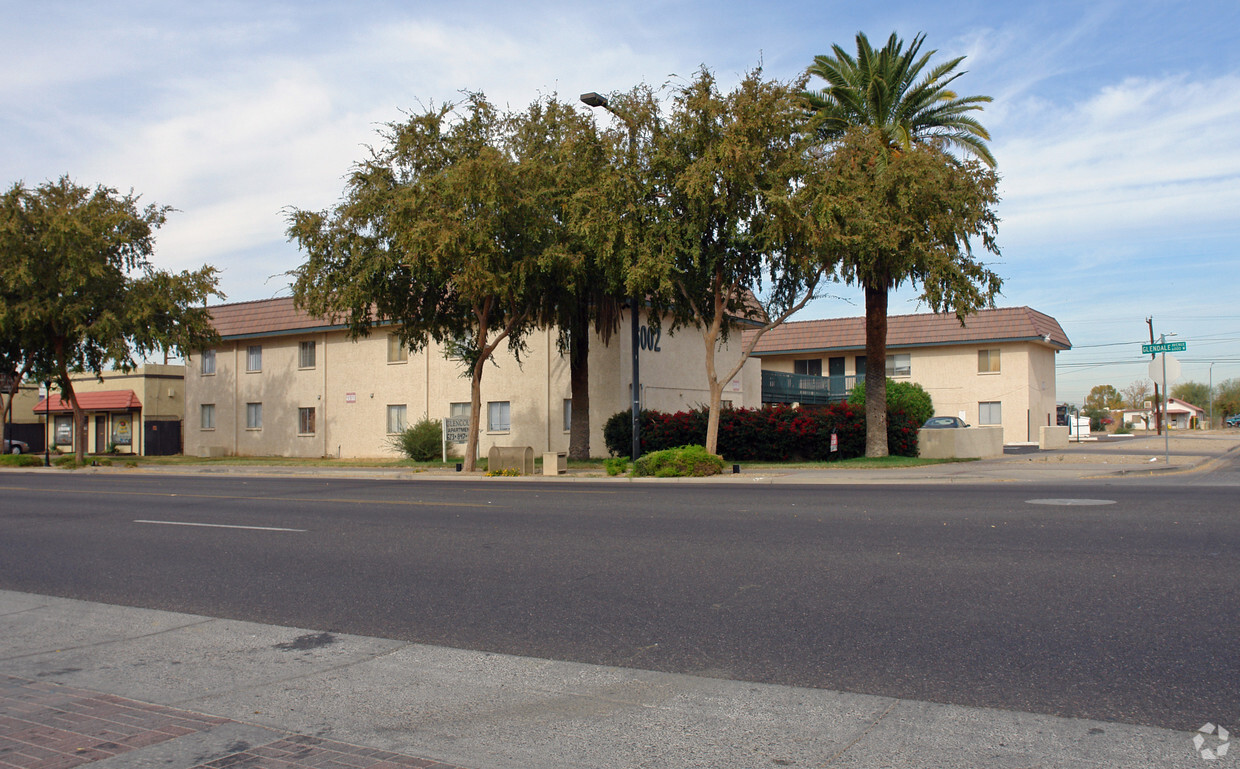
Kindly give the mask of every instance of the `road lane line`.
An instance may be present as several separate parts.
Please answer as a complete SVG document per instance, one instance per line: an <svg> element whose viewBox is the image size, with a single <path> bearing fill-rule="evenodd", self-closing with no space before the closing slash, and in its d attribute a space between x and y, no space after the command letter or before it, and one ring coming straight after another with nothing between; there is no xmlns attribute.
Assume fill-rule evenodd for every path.
<svg viewBox="0 0 1240 769"><path fill-rule="evenodd" d="M134 523L198 527L221 528L265 531L280 532L287 532L304 533L308 531L303 529L239 525L232 525L192 522L145 520L135 520Z"/></svg>
<svg viewBox="0 0 1240 769"><path fill-rule="evenodd" d="M290 502L402 506L486 508L492 503L438 502L415 500L378 500L320 497L316 498L273 496L256 496L192 493L149 492L135 491L115 491L95 489L52 489L0 484L0 491L18 491L41 492L49 494L71 494L97 496L105 495L112 496L171 497L195 499L261 501L264 502Z"/></svg>

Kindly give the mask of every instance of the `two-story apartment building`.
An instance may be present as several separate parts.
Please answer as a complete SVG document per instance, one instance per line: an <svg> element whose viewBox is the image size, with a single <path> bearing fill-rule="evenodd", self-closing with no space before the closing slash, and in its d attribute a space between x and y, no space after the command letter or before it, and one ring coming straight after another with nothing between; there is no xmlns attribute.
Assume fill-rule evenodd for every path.
<svg viewBox="0 0 1240 769"><path fill-rule="evenodd" d="M289 298L213 306L211 313L221 344L187 357L185 452L192 455L316 456L367 457L394 455L389 438L418 419L469 416L470 382L462 362L448 358L437 343L414 354L381 328L362 339L350 339L344 327L297 310ZM484 457L491 446L531 446L536 452L568 450L571 397L569 358L557 349L555 328L533 333L519 362L502 346L483 375L479 451ZM639 339L641 407L672 411L695 407L707 401L704 346L699 334L690 328L672 336L643 324ZM615 334L606 346L597 335L591 339L589 365L592 454L605 455L602 427L608 417L629 408L631 396L630 334ZM737 406L760 406L761 376L756 359L727 388L724 398ZM724 347L718 355L720 368L740 354Z"/></svg>
<svg viewBox="0 0 1240 769"><path fill-rule="evenodd" d="M931 394L937 415L959 415L972 425L1002 425L1005 443L1037 442L1039 426L1055 424L1055 354L1072 346L1056 319L1027 307L982 310L961 322L952 314L918 314L889 317L886 368L889 377L917 382ZM865 317L789 322L763 335L753 353L762 360L764 402L822 402L843 399L858 380L865 380Z"/></svg>

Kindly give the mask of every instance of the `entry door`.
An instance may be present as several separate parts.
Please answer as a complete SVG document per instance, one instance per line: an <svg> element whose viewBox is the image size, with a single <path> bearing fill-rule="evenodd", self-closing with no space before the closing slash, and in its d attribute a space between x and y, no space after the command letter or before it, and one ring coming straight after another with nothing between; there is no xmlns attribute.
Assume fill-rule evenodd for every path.
<svg viewBox="0 0 1240 769"><path fill-rule="evenodd" d="M94 453L99 454L107 453L106 434L107 420L106 416L96 416L95 421L95 444Z"/></svg>

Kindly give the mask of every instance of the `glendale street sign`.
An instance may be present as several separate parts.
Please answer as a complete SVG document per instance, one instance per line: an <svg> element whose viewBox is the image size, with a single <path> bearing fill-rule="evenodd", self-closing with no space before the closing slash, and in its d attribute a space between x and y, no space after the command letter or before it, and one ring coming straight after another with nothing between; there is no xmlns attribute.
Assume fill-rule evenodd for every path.
<svg viewBox="0 0 1240 769"><path fill-rule="evenodd" d="M1142 345L1142 354L1152 354L1172 352L1186 351L1186 342L1173 342L1165 343L1145 344Z"/></svg>

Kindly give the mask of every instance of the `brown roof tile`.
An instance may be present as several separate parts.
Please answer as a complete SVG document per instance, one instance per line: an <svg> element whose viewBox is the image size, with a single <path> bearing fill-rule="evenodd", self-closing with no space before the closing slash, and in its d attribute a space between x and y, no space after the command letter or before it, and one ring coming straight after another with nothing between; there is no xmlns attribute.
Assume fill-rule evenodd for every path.
<svg viewBox="0 0 1240 769"><path fill-rule="evenodd" d="M1061 349L1070 349L1071 343L1055 318L1027 307L983 309L967 317L963 326L953 313L944 313L901 315L888 317L888 348L1003 341L1032 340L1049 337L1051 345ZM754 355L845 349L865 349L865 317L850 317L785 323L763 335L754 350Z"/></svg>
<svg viewBox="0 0 1240 769"><path fill-rule="evenodd" d="M133 390L120 390L116 391L101 391L82 393L75 393L79 405L83 411L117 411L141 409L141 402ZM72 412L72 404L60 394L56 394L51 401L51 413ZM48 399L42 398L34 408L35 413L48 413Z"/></svg>
<svg viewBox="0 0 1240 769"><path fill-rule="evenodd" d="M208 308L215 328L222 338L230 338L287 333L305 330L338 327L342 325L320 317L313 316L295 307L293 298L272 299L221 305Z"/></svg>

